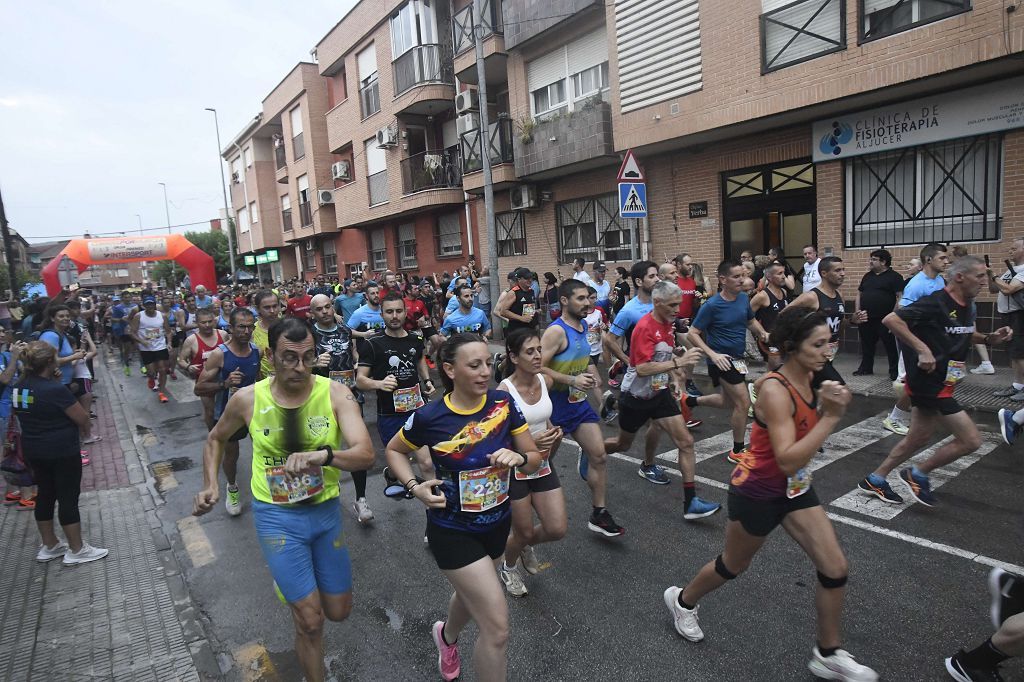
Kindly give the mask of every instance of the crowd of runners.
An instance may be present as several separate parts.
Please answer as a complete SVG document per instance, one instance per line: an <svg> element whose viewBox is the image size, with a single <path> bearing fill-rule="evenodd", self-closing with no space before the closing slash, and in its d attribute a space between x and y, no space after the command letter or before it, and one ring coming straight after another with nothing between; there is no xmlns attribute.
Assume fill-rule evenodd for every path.
<svg viewBox="0 0 1024 682"><path fill-rule="evenodd" d="M145 290L100 301L95 314L98 336L118 351L126 378L138 367L157 400L165 404L167 381L192 380L209 434L204 450L204 488L195 497L194 514L202 515L222 504L233 517L243 513L245 493L277 595L294 613L297 654L307 680L324 679L322 624L345 619L353 606L351 569L340 513L341 470L350 473L354 488L351 514L360 525L374 522L366 474L384 463L385 496L419 501L426 507L425 541L452 589L446 617L430 628L443 680L460 675L459 636L471 620L478 627L472 663L478 679L504 680L510 634L506 594L522 598L539 572L538 548L570 533L563 485L552 462L563 443L575 453L575 470L591 493L587 530L611 540L627 533L612 515L607 490L609 454L627 451L646 426L640 478L663 486L671 481L655 456L664 434L677 451L685 521L697 523L720 512L722 506L698 495L693 430L709 408L727 411L733 444L723 455L733 464L722 553L663 595L677 634L694 643L704 639L697 606L704 596L743 574L769 535L779 526L805 551L816 571L817 635L807 667L821 679L868 681L879 676L843 648L840 620L849 568L834 529L813 489L811 468L853 397L833 363L845 325L856 325L869 349L855 374L872 374L875 343L882 342L901 397L881 426L903 436L885 459L858 484L862 492L890 504L904 504L904 494L929 507L937 504L929 473L980 448L978 427L953 396L957 384L971 373L988 373L990 362L967 369L972 348L1008 344L1016 376L1007 396L1024 402L1024 244L1014 241L1006 272L995 274L984 260L928 243L908 280L894 273L889 252L875 250L849 310L842 289L847 274L843 260L804 248L804 267L796 272L781 253L722 262L709 276L686 253L664 264L641 260L608 281L604 263L575 262L573 276L562 281L517 267L492 309L486 294L489 274L469 263L451 277L409 278L394 275L208 291L201 287L179 296ZM961 681L998 679L998 663L1024 651L1024 596L1016 575L992 573L994 636L981 645L946 660L948 674ZM1008 325L985 335L976 330L974 300L984 288L996 293ZM1012 444L1024 424L1024 411L999 413L1002 437ZM251 438L250 485L239 485L239 443ZM943 431L954 437L921 462L902 466ZM767 372L754 380L745 360L752 345L767 363ZM692 380L697 364L704 363L714 391L703 395ZM503 329L500 353L489 345L494 326ZM367 421L375 421L383 456L368 434ZM368 396L374 396L376 420L363 413Z"/></svg>

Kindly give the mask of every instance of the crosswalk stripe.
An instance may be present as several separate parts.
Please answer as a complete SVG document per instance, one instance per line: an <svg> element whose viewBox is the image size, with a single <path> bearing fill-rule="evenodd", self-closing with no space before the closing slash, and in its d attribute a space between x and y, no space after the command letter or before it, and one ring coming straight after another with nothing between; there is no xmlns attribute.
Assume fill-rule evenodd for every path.
<svg viewBox="0 0 1024 682"><path fill-rule="evenodd" d="M891 520L917 502L908 493L900 491L901 484L898 483L898 471L906 467L901 467L889 475L888 481L906 501L904 505L895 505L884 503L874 495L870 496L856 488L833 501L831 506L855 512L878 519ZM978 450L930 473L932 489L940 488L997 447L1001 441L999 435L989 432L982 432L983 442ZM928 458L941 447L952 440L950 436L912 457L906 466L920 462Z"/></svg>

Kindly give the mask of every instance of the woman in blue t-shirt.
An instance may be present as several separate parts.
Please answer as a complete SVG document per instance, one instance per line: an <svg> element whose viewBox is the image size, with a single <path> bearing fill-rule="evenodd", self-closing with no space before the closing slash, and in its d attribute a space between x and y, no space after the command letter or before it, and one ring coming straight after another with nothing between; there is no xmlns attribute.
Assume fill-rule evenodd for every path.
<svg viewBox="0 0 1024 682"><path fill-rule="evenodd" d="M455 590L449 604L447 620L435 622L432 627L442 679L454 680L461 671L457 640L461 631L471 619L476 620L480 630L473 655L477 679L505 680L508 616L504 592L495 570L504 552L511 524L509 490L510 469L517 467L525 473L534 473L542 461L525 419L508 392L487 389L492 375L492 360L486 343L480 335L466 333L454 335L441 346L438 356L445 393L443 400L432 402L411 415L402 430L387 445L386 454L390 470L405 487L427 507L429 546L438 565ZM438 478L417 482L409 464L409 455L427 445Z"/></svg>
<svg viewBox="0 0 1024 682"><path fill-rule="evenodd" d="M67 387L73 383L73 363L85 358L86 352L81 350L76 351L67 335L68 330L71 324L71 316L69 308L64 305L49 305L45 311L43 324L39 339L57 350L57 364L60 382Z"/></svg>

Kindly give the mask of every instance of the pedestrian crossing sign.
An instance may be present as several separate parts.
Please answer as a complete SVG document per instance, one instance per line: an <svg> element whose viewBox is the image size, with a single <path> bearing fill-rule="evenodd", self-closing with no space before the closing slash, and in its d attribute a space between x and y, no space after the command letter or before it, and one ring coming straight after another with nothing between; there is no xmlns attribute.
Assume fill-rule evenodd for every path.
<svg viewBox="0 0 1024 682"><path fill-rule="evenodd" d="M620 216L624 218L647 218L647 210L646 184L641 182L618 183L619 195Z"/></svg>

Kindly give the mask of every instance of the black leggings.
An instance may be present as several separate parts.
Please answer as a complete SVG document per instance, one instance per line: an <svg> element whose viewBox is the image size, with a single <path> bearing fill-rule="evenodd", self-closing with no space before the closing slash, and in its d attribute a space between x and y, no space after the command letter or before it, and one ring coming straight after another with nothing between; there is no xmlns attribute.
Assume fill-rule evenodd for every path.
<svg viewBox="0 0 1024 682"><path fill-rule="evenodd" d="M31 466L38 491L34 513L36 521L52 521L54 517L54 505L58 504L58 518L61 526L67 526L80 522L78 503L80 491L82 468L80 455L76 452L74 456L51 459L27 459L27 463Z"/></svg>

